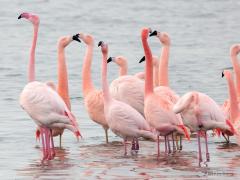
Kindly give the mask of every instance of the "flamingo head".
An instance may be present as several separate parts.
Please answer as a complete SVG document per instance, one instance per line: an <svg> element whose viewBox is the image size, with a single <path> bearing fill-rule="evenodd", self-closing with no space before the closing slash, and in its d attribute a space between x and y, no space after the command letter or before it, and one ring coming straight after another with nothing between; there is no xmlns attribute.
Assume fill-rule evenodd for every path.
<svg viewBox="0 0 240 180"><path fill-rule="evenodd" d="M94 39L92 35L86 34L80 32L79 34L78 32L78 39L83 41L85 44L90 45L94 45Z"/></svg>
<svg viewBox="0 0 240 180"><path fill-rule="evenodd" d="M161 42L164 46L169 46L170 44L170 35L169 37L168 33L164 32L160 32L155 30L156 31L154 31L148 35L150 36L148 37L154 36L158 37Z"/></svg>
<svg viewBox="0 0 240 180"><path fill-rule="evenodd" d="M79 37L77 33L76 35L70 36L63 36L59 38L58 43L58 47L63 47L64 48L69 45L72 41L76 41L81 42L79 39Z"/></svg>
<svg viewBox="0 0 240 180"><path fill-rule="evenodd" d="M230 54L231 56L235 56L239 54L240 50L240 44L235 44L231 46L230 50Z"/></svg>
<svg viewBox="0 0 240 180"><path fill-rule="evenodd" d="M108 45L102 41L99 41L98 46L99 48L100 46L103 54L107 54L108 52Z"/></svg>
<svg viewBox="0 0 240 180"><path fill-rule="evenodd" d="M34 25L39 25L40 20L39 17L38 15L37 17L37 15L25 12L21 14L18 16L18 19L24 18L28 20Z"/></svg>
<svg viewBox="0 0 240 180"><path fill-rule="evenodd" d="M110 62L115 62L118 66L123 67L123 66L126 67L127 65L127 61L125 57L123 56L118 56L114 57L109 57L107 62L109 63Z"/></svg>

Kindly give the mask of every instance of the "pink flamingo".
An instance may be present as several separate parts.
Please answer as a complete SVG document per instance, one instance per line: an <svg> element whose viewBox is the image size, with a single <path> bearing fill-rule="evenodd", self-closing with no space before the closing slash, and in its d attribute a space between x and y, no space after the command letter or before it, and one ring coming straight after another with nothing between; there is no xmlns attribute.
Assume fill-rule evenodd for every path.
<svg viewBox="0 0 240 180"><path fill-rule="evenodd" d="M20 103L22 107L26 110L31 117L36 118L37 125L39 125L40 129L40 133L42 138L43 148L43 159L52 159L55 155L54 146L52 136L52 130L46 129L42 123L48 123L48 118L50 123L46 125L50 126L53 122L55 126L52 126L53 129L60 129L66 127L62 122L59 124L55 124L59 121L51 122L55 117L54 111L56 111L59 109L54 109L53 113L50 111L40 111L43 110L51 110L50 108L51 104L48 104L48 107L43 108L40 101L45 99L43 98L41 99L42 96L39 90L43 89L43 92L46 91L48 92L50 88L51 89L49 93L45 95L51 95L53 90L56 93L53 89L55 85L50 82L45 83L35 82L35 50L37 39L38 28L39 22L39 16L28 13L22 13L17 19L25 18L29 20L33 24L34 28L34 36L32 45L30 53L30 57L28 71L28 77L29 83L25 87L21 94L20 99ZM70 115L73 121L75 119L67 108L65 113ZM50 98L49 101L54 103L54 96L52 101ZM46 121L38 122L39 118L41 120L47 120ZM60 101L60 106L58 107L64 108ZM43 119L43 116L48 116L46 115L51 115ZM67 124L65 125L69 128L72 127ZM58 104L53 104L54 107ZM60 100L55 99L56 102ZM40 109L33 109L38 107ZM81 134L76 132L79 136ZM76 124L74 121L74 127ZM62 120L64 119L60 119L60 121ZM35 104L32 106L30 105ZM36 89L33 88L36 87ZM67 122L70 123L70 121ZM44 103L46 102L41 102ZM51 140L50 138L51 135Z"/></svg>
<svg viewBox="0 0 240 180"><path fill-rule="evenodd" d="M108 45L101 41L100 41L98 45L99 46L101 46L102 56L103 54L102 63L102 85L104 101L104 113L110 128L115 134L123 138L124 142L125 150L125 156L127 153L127 146L126 144L127 140L132 140L136 142L136 145L134 142L135 147L132 147L132 150L138 150L139 148L138 141L138 137L147 137L152 139L156 139L155 138L154 134L150 131L150 127L141 114L129 105L121 101L116 100L111 97L109 90L107 79L107 63L108 49Z"/></svg>
<svg viewBox="0 0 240 180"><path fill-rule="evenodd" d="M203 135L205 139L206 151L206 158L208 162L210 159L208 149L207 134L207 130L220 129L224 132L228 131L229 132L234 132L234 129L232 123L228 120L225 121L225 117L223 112L218 104L211 98L205 94L199 92L193 91L194 92L189 92L182 96L175 105L173 109L174 113L181 113L182 118L183 116L183 121L186 126L190 128L191 132L197 132L198 142L199 162L199 166L202 161L201 146L200 140L200 136Z"/></svg>
<svg viewBox="0 0 240 180"><path fill-rule="evenodd" d="M145 117L146 119L153 128L155 128L158 133L158 142L157 140L158 148L158 158L160 154L159 147L159 135L164 136L165 138L165 143L166 141L166 137L170 134L174 132L177 132L181 134L185 134L185 135L189 140L189 135L185 126L179 120L172 110L173 104L173 103L164 97L160 96L154 92L153 87L153 83L152 62L152 54L147 41L148 36L149 32L149 28L144 28L143 27L141 36L142 40L143 47L146 59L145 72L146 77L145 82L145 90L144 109ZM165 152L166 150L166 145L165 147Z"/></svg>
<svg viewBox="0 0 240 180"><path fill-rule="evenodd" d="M228 70L224 70L224 72L223 74L226 78L228 85L229 96L230 112L230 122L234 125L236 138L237 140L238 145L240 145L240 119L240 110L238 105L236 89L232 78L231 72Z"/></svg>
<svg viewBox="0 0 240 180"><path fill-rule="evenodd" d="M116 63L119 67L119 76L123 76L128 74L128 66L127 59L123 56L118 56L114 57L109 57L107 63L112 62ZM158 68L159 64L158 62L158 58L157 56L153 56L153 64L154 78L153 76L154 81L154 85L157 86L158 86ZM145 78L145 73L143 72L139 72L134 75L134 76L142 80L146 79ZM142 59L143 62L145 59L145 55Z"/></svg>
<svg viewBox="0 0 240 180"><path fill-rule="evenodd" d="M108 131L109 127L104 115L104 111L103 94L102 90L98 90L94 87L91 76L91 65L92 61L94 44L94 40L93 36L87 34L81 33L79 33L79 38L85 43L86 43L87 47L83 63L82 72L82 78L83 78L82 82L82 86L84 101L85 107L91 119L95 122L101 125L105 131L106 144L107 142L108 144Z"/></svg>

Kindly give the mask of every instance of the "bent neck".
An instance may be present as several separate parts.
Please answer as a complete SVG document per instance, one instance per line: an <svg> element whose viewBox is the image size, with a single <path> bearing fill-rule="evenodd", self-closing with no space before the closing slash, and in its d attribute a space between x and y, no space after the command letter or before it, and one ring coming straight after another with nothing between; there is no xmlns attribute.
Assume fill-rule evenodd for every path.
<svg viewBox="0 0 240 180"><path fill-rule="evenodd" d="M230 56L232 57L231 58L235 74L236 82L236 86L237 96L240 97L240 66L238 62L237 55L235 54Z"/></svg>
<svg viewBox="0 0 240 180"><path fill-rule="evenodd" d="M228 79L227 77L228 85L229 94L230 106L230 117L232 118L230 118L233 123L234 121L238 116L238 108L237 95L235 91L235 88L233 80L231 76Z"/></svg>
<svg viewBox="0 0 240 180"><path fill-rule="evenodd" d="M119 67L119 76L123 76L127 75L127 65L125 64L120 66Z"/></svg>
<svg viewBox="0 0 240 180"><path fill-rule="evenodd" d="M69 109L70 111L71 109L71 104L69 96L68 81L68 75L66 62L65 57L65 48L61 46L59 46L58 49L58 87L57 89L58 93L62 98L66 104Z"/></svg>
<svg viewBox="0 0 240 180"><path fill-rule="evenodd" d="M153 70L152 59L152 55L151 51L147 42L147 39L143 39L142 37L142 42L143 46L146 59L145 70L145 99L149 94L153 93Z"/></svg>
<svg viewBox="0 0 240 180"><path fill-rule="evenodd" d="M107 54L103 53L102 64L102 84L103 94L104 100L104 104L108 104L111 100L111 97L109 91L109 86L107 80Z"/></svg>
<svg viewBox="0 0 240 180"><path fill-rule="evenodd" d="M93 54L93 50L94 46L93 43L89 45L87 45L86 52L84 58L82 69L82 78L83 78L82 82L83 96L86 97L89 92L95 89L94 88L94 87L91 76L91 67Z"/></svg>
<svg viewBox="0 0 240 180"><path fill-rule="evenodd" d="M28 81L30 82L35 81L35 52L37 40L38 34L38 29L39 25L34 25L33 38L32 44L30 52L30 58L28 68Z"/></svg>
<svg viewBox="0 0 240 180"><path fill-rule="evenodd" d="M169 86L168 73L168 66L169 56L170 46L168 46L164 45L162 49L162 50L159 63L159 85L162 86Z"/></svg>

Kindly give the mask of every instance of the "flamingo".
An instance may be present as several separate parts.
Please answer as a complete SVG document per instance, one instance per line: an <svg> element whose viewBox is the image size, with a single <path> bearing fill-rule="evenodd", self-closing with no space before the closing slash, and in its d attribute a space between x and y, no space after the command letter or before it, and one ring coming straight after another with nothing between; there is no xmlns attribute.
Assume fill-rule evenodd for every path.
<svg viewBox="0 0 240 180"><path fill-rule="evenodd" d="M211 98L205 94L200 92L194 91L191 92L189 92L182 96L174 106L173 110L177 115L177 113L181 113L182 118L183 116L183 121L186 126L190 128L191 132L197 132L198 144L199 162L199 166L202 161L201 146L200 140L200 136L203 135L205 139L206 151L206 159L208 163L210 161L209 150L208 152L207 132L208 130L219 129L224 132L234 132L234 129L232 124L229 120L225 120L225 117L223 112L218 104Z"/></svg>
<svg viewBox="0 0 240 180"><path fill-rule="evenodd" d="M232 45L232 47L230 49L230 53L231 61L233 65L233 67L235 74L236 81L235 85L237 94L237 99L239 103L240 95L240 66L237 59L237 55L239 54L240 50L240 44L234 44L236 45ZM230 118L230 103L229 99L226 99L223 104L222 107L222 109L224 112L227 120L228 119ZM224 133L222 133L223 137L225 138L228 143L229 141L229 136L226 138ZM222 74L222 78L224 75L225 74Z"/></svg>
<svg viewBox="0 0 240 180"><path fill-rule="evenodd" d="M82 79L83 77L82 83L82 87L85 107L91 119L102 126L105 132L106 143L108 143L108 131L109 127L104 115L104 111L103 94L102 90L99 90L94 87L91 76L91 65L92 61L94 44L94 40L93 36L87 34L81 33L79 33L78 36L87 46L87 47L83 63L82 72Z"/></svg>
<svg viewBox="0 0 240 180"><path fill-rule="evenodd" d="M107 63L112 62L116 63L119 67L119 76L122 76L127 75L128 71L128 67L127 60L124 56L117 56L115 57L109 57ZM153 64L154 78L153 76L154 80L154 85L157 86L158 86L158 68L159 64L158 62L158 58L157 56L153 56ZM145 76L144 72L139 72L134 75L134 76L142 80L146 79L145 78ZM143 57L142 60L143 62L145 59L145 57Z"/></svg>
<svg viewBox="0 0 240 180"><path fill-rule="evenodd" d="M231 72L228 70L224 70L224 72L223 74L226 78L228 85L229 96L230 112L230 121L234 126L236 133L235 133L238 145L240 145L240 119L240 110L238 105L236 89L234 84Z"/></svg>
<svg viewBox="0 0 240 180"><path fill-rule="evenodd" d="M150 31L149 37L156 36L160 41L163 46L159 62L158 76L159 83L158 81L158 86L154 88L154 91L155 93L163 98L165 98L169 101L170 101L174 104L176 103L179 98L179 95L169 87L168 69L168 65L170 48L170 38L167 32L161 32L154 30L155 31ZM181 144L182 139L180 135L180 147L179 147L177 142L177 146L180 151L182 148L182 142ZM177 117L179 120L182 125L182 120L181 116L177 115ZM173 145L173 149L175 150L174 137L172 134ZM144 56L139 62L140 63L144 61L145 60ZM171 152L170 148L169 151L170 152Z"/></svg>
<svg viewBox="0 0 240 180"><path fill-rule="evenodd" d="M71 106L70 101L68 90L68 85L67 68L65 63L65 59L64 48L73 40L80 41L74 36L72 37L63 37L59 39L58 48L58 88L55 87L54 83L50 81L46 82L46 84L50 86L52 89L57 90L59 94L63 99L69 109L70 110L71 110ZM21 14L18 18L19 19L24 18L28 20L33 24L34 30L34 35L31 49L30 53L29 74L29 82L34 81L35 79L35 52L38 34L39 24L40 21L39 16L29 13L25 13L27 12ZM52 134L54 137L59 135L60 139L60 149L61 147L61 137L63 133L64 129L54 128L56 129L52 129ZM36 139L40 139L40 127L38 127L36 131ZM68 38L68 42L63 42L67 40Z"/></svg>
<svg viewBox="0 0 240 180"><path fill-rule="evenodd" d="M168 135L174 132L177 132L181 134L185 134L185 135L189 140L189 135L185 126L179 120L172 110L174 104L170 101L164 97L157 95L153 89L153 84L152 61L152 54L147 41L148 36L149 32L149 28L143 28L141 33L142 43L146 59L145 72L146 77L145 82L145 88L144 107L144 111L145 117L146 119L153 128L155 128L158 133L158 139L157 143L158 151L158 158L160 154L159 143L159 137L160 135L165 137L165 144L166 144L166 140ZM165 152L166 150L166 146L165 147Z"/></svg>
<svg viewBox="0 0 240 180"><path fill-rule="evenodd" d="M126 144L127 140L132 140L136 142L135 147L132 147L132 150L137 150L139 149L138 140L139 137L147 137L153 139L155 139L155 135L151 132L150 127L141 114L136 110L126 103L116 100L111 96L107 80L107 63L108 49L108 45L101 41L100 41L98 45L99 46L101 46L102 56L102 84L104 103L104 113L109 126L112 131L117 135L123 138L124 142L125 151L125 155L127 155L127 146Z"/></svg>

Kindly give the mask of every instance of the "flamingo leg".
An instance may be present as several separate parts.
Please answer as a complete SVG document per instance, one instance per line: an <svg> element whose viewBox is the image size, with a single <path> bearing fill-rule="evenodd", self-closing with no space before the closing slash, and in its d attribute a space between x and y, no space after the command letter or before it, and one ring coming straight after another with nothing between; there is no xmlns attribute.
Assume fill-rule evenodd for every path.
<svg viewBox="0 0 240 180"><path fill-rule="evenodd" d="M134 151L136 150L136 145L135 138L133 138L132 142L132 146L131 150Z"/></svg>
<svg viewBox="0 0 240 180"><path fill-rule="evenodd" d="M104 127L105 135L106 142L108 145L109 140L108 142L108 129L105 129Z"/></svg>
<svg viewBox="0 0 240 180"><path fill-rule="evenodd" d="M60 134L59 137L59 146L61 150L62 147L62 134Z"/></svg>
<svg viewBox="0 0 240 180"><path fill-rule="evenodd" d="M173 148L173 152L176 152L176 148L174 138L173 132L172 134L172 140Z"/></svg>
<svg viewBox="0 0 240 180"><path fill-rule="evenodd" d="M49 134L49 130L45 128L45 133L46 131L45 135L46 143L47 159L48 160L52 159L51 158L50 142Z"/></svg>
<svg viewBox="0 0 240 180"><path fill-rule="evenodd" d="M55 151L53 138L52 134L52 130L50 130L51 142L51 154L53 159L55 156ZM61 133L60 136L61 138Z"/></svg>
<svg viewBox="0 0 240 180"><path fill-rule="evenodd" d="M157 158L161 157L160 156L160 139L158 134L157 139L157 150L158 154L157 152Z"/></svg>
<svg viewBox="0 0 240 180"><path fill-rule="evenodd" d="M208 143L207 136L207 132L205 132L205 138L206 152L206 159L208 163L210 161L210 157L208 149Z"/></svg>
<svg viewBox="0 0 240 180"><path fill-rule="evenodd" d="M137 137L136 139L136 149L138 152L139 148L139 142Z"/></svg>
<svg viewBox="0 0 240 180"><path fill-rule="evenodd" d="M200 167L200 163L202 162L202 157L201 146L200 135L200 131L197 131L198 141L198 148L199 156L198 157L199 161L199 165Z"/></svg>
<svg viewBox="0 0 240 180"><path fill-rule="evenodd" d="M167 138L168 137L164 136L165 144L165 153L166 155L168 150L167 143Z"/></svg>
<svg viewBox="0 0 240 180"><path fill-rule="evenodd" d="M181 152L182 148L182 135L180 135L180 147L179 149Z"/></svg>
<svg viewBox="0 0 240 180"><path fill-rule="evenodd" d="M168 149L168 153L169 155L172 151L171 150L170 143L168 135L167 136L167 141Z"/></svg>
<svg viewBox="0 0 240 180"><path fill-rule="evenodd" d="M124 139L124 150L125 150L124 154L126 157L127 153L127 139Z"/></svg>
<svg viewBox="0 0 240 180"><path fill-rule="evenodd" d="M226 137L224 133L222 133L222 135L226 141L227 145L230 141L229 140L229 136Z"/></svg>
<svg viewBox="0 0 240 180"><path fill-rule="evenodd" d="M42 127L40 131L41 133L42 144L43 148L42 146L43 155L43 159L41 160L45 160L46 158L46 149L45 138L44 140L45 136L45 131Z"/></svg>

